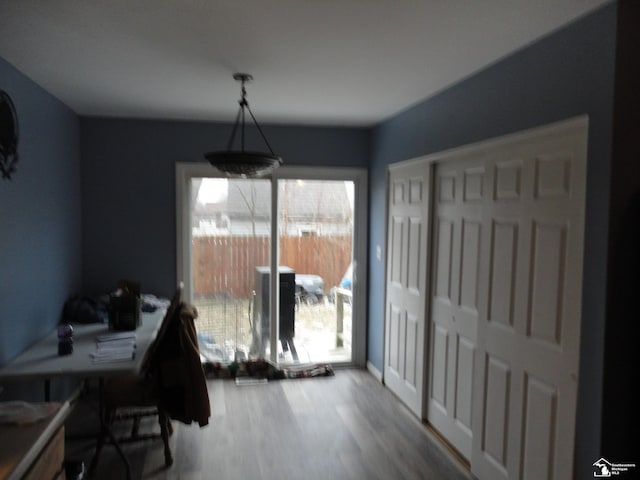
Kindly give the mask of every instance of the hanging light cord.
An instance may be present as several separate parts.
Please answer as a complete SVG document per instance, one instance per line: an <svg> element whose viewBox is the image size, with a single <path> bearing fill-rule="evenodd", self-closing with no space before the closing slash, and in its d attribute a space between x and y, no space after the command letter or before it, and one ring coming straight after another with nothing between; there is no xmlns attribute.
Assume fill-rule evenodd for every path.
<svg viewBox="0 0 640 480"><path fill-rule="evenodd" d="M241 98L238 103L239 103L240 107L237 114L233 129L226 149L231 151L237 130L238 125L240 122L242 126L241 131L241 151L244 152L245 136L245 108L249 113L263 140L267 146L272 156L275 155L268 141L255 117L250 108L246 98L247 94L245 86L246 77L240 77L241 83Z"/></svg>

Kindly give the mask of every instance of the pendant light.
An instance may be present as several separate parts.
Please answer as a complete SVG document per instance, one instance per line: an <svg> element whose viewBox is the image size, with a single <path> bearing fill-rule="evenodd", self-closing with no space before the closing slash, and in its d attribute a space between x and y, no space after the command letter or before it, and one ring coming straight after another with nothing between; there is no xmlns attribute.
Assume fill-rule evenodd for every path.
<svg viewBox="0 0 640 480"><path fill-rule="evenodd" d="M275 155L271 147L250 108L246 96L245 83L254 79L250 74L242 73L235 73L232 78L241 82L241 98L239 102L239 108L226 151L207 152L203 155L215 168L228 177L251 178L260 177L270 173L282 164L282 158ZM252 120L268 149L270 153L250 151L245 151L245 110L249 112ZM232 151L233 145L238 128L240 128L240 150Z"/></svg>

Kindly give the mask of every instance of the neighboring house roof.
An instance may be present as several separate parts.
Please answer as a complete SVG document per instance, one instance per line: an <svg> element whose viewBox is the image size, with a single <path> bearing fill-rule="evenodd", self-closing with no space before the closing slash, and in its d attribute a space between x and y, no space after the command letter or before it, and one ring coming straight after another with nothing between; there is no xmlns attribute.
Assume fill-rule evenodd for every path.
<svg viewBox="0 0 640 480"><path fill-rule="evenodd" d="M280 209L285 211L290 225L349 224L353 218L352 205L345 182L337 181L321 181L305 180L280 182ZM219 203L195 204L195 220L219 220L223 215L232 225L247 222L268 222L270 217L271 193L269 181L234 180L229 183L226 198Z"/></svg>

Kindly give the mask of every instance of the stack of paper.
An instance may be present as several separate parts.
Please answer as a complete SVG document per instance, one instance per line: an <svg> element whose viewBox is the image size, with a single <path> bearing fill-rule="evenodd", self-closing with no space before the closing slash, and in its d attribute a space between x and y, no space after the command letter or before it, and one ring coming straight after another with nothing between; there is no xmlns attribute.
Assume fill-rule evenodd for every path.
<svg viewBox="0 0 640 480"><path fill-rule="evenodd" d="M136 336L135 332L119 332L97 336L96 351L91 353L94 363L105 362L126 361L134 358L136 351Z"/></svg>

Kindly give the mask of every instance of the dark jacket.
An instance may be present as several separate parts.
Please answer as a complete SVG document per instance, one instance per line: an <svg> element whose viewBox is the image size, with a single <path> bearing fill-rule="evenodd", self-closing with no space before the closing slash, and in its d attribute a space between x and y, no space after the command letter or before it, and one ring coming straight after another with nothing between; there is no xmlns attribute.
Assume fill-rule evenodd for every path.
<svg viewBox="0 0 640 480"><path fill-rule="evenodd" d="M201 426L207 425L210 417L210 407L206 381L200 357L194 320L198 315L195 307L189 304L182 303L176 311L175 316L168 324L167 329L159 340L154 357L152 372L157 396L160 405L171 418L189 424L195 420Z"/></svg>

